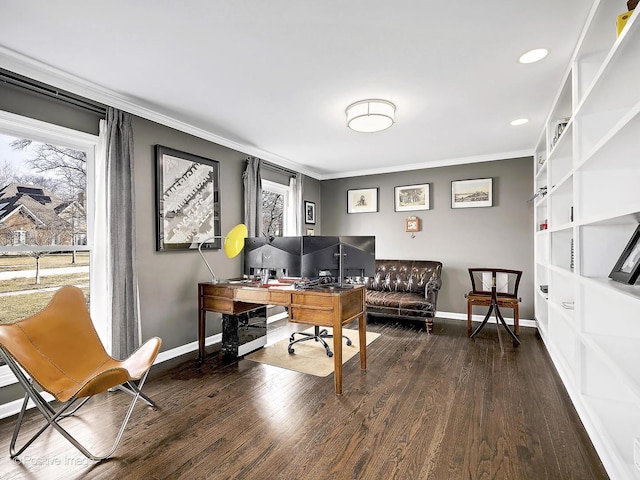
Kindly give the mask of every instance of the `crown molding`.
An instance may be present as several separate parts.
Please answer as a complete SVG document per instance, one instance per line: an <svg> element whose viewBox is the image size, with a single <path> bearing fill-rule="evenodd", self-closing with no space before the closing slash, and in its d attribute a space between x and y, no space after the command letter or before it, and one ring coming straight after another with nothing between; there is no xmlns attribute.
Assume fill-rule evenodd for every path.
<svg viewBox="0 0 640 480"><path fill-rule="evenodd" d="M476 163L511 159L534 156L534 149L513 151L466 157L454 158L403 165L392 165L383 168L342 172L338 174L328 174L320 176L319 180L326 180L352 177L400 172L405 171L417 170Z"/></svg>
<svg viewBox="0 0 640 480"><path fill-rule="evenodd" d="M302 173L313 178L319 179L318 172L268 151L229 139L177 119L171 116L170 112L163 112L153 106L135 98L120 94L29 57L25 56L0 45L0 67L18 74L89 99L127 112L140 117L174 129L243 153L263 159L288 169Z"/></svg>

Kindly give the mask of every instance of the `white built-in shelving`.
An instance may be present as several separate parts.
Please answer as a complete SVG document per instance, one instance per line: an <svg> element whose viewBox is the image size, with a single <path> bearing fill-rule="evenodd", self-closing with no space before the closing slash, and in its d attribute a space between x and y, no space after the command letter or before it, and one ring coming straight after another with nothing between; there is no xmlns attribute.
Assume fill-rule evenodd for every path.
<svg viewBox="0 0 640 480"><path fill-rule="evenodd" d="M634 441L640 440L640 285L628 285L610 280L609 274L640 221L640 21L633 14L619 36L616 31L616 18L626 10L624 2L596 0L593 6L537 146L534 165L534 244L536 293L534 303L538 330L611 479L640 479L640 470L634 463Z"/></svg>

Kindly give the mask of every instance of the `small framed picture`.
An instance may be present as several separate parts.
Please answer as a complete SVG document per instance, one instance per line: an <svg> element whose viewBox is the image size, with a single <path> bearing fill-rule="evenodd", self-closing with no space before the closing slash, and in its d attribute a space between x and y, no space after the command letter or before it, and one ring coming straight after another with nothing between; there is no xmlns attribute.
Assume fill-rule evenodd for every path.
<svg viewBox="0 0 640 480"><path fill-rule="evenodd" d="M616 281L632 285L636 283L640 275L640 225L638 225L630 240L624 249L609 276L609 277Z"/></svg>
<svg viewBox="0 0 640 480"><path fill-rule="evenodd" d="M414 216L410 216L412 217L408 217L405 221L405 231L408 232L416 232L420 231L420 219Z"/></svg>
<svg viewBox="0 0 640 480"><path fill-rule="evenodd" d="M459 180L451 182L451 208L462 208L485 207L489 207L493 206L492 184L493 178L484 178L482 179Z"/></svg>
<svg viewBox="0 0 640 480"><path fill-rule="evenodd" d="M365 213L378 212L378 187L372 188L349 190L347 192L347 213Z"/></svg>
<svg viewBox="0 0 640 480"><path fill-rule="evenodd" d="M429 210L429 184L420 184L416 185L399 186L394 188L394 203L395 211L404 211Z"/></svg>
<svg viewBox="0 0 640 480"><path fill-rule="evenodd" d="M308 201L304 201L305 223L308 224L315 224L316 222L316 205L314 202Z"/></svg>

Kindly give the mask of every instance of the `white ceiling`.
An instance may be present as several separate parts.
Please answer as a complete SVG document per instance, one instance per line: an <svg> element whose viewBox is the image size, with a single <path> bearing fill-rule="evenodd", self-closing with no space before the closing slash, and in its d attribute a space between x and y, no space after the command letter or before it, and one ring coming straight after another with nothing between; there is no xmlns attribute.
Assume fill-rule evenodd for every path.
<svg viewBox="0 0 640 480"><path fill-rule="evenodd" d="M107 2L80 0L1 0L0 5L0 66L113 105L322 179L514 157L532 154L590 9L592 0L484 0L478 1L384 0L111 0ZM345 106L364 98L383 98L397 105L396 122L390 129L374 134L357 133L345 127ZM525 51L541 46L550 49L549 56L537 64L522 65L516 60ZM509 121L525 116L531 121L522 127L511 127Z"/></svg>

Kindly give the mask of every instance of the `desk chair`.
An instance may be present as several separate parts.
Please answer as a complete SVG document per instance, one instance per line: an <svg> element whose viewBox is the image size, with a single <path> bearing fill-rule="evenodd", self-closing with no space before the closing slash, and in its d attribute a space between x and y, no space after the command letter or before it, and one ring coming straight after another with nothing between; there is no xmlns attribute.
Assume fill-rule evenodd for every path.
<svg viewBox="0 0 640 480"><path fill-rule="evenodd" d="M321 343L324 347L328 357L333 357L333 353L330 348L325 339L329 338L333 338L333 335L328 334L328 329L322 329L321 331L319 326L314 326L314 333L300 332L294 332L290 337L290 342L288 346L288 353L292 355L295 351L293 347L294 344L305 341L314 340ZM348 337L343 335L346 340L347 346L352 346L352 341ZM303 338L295 339L295 335L299 335Z"/></svg>
<svg viewBox="0 0 640 480"><path fill-rule="evenodd" d="M159 350L162 341L157 337L151 339L124 361L115 360L107 354L92 324L82 291L76 287L66 286L57 291L48 305L40 312L33 316L8 325L0 325L0 354L26 392L10 445L10 458L15 458L27 448L50 426L56 430L89 459L96 461L104 460L113 454L119 443L137 400L141 399L152 407L156 405L140 391ZM119 389L134 397L130 405L112 447L106 454L98 456L90 452L59 424L61 420L75 414L92 396L114 388ZM47 422L16 452L15 446L29 400L33 402ZM37 384L62 404L56 412L37 389ZM79 400L74 409L70 408Z"/></svg>
<svg viewBox="0 0 640 480"><path fill-rule="evenodd" d="M502 324L509 334L513 341L513 346L517 347L520 343L519 337L519 306L518 289L523 271L505 269L483 268L468 268L469 274L471 279L472 289L466 296L467 300L467 311L468 337L473 338L484 328L494 311L499 335L499 325ZM480 325L472 332L472 306L488 306L489 310ZM514 332L510 329L500 312L500 308L512 308L514 312Z"/></svg>

